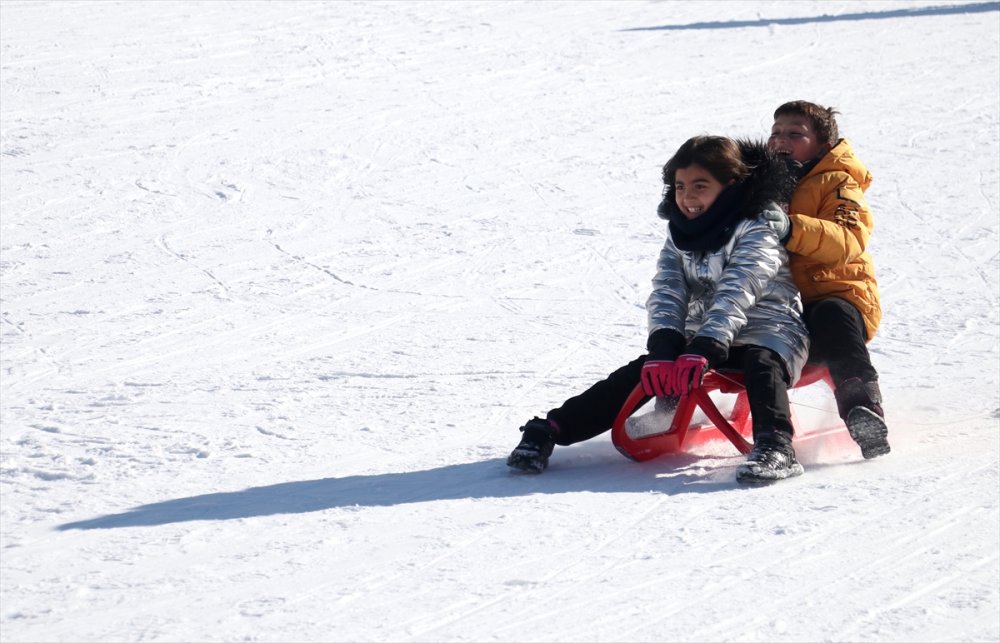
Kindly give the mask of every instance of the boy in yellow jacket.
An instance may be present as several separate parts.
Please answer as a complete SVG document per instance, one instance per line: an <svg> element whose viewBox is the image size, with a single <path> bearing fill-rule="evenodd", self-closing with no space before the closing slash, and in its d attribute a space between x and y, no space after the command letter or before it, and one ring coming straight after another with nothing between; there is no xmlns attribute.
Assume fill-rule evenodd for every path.
<svg viewBox="0 0 1000 643"><path fill-rule="evenodd" d="M767 147L785 156L800 178L786 212L772 209L765 216L788 250L792 274L804 301L804 317L811 339L810 361L826 364L833 380L838 411L867 460L890 452L876 369L872 365L866 345L873 338L881 318L880 300L872 260L866 249L874 222L864 195L873 178L846 140L839 137L835 110L804 101L792 101L777 108Z"/></svg>

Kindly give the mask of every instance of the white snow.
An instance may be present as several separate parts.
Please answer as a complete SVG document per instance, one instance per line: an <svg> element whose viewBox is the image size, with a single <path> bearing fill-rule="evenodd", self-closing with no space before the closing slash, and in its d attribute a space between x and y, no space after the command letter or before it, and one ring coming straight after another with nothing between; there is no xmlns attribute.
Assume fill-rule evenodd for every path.
<svg viewBox="0 0 1000 643"><path fill-rule="evenodd" d="M1000 629L1000 3L801 1L797 2L1 2L2 256L0 636L4 641L998 641ZM801 449L806 475L763 489L739 488L733 474L743 458L726 445L636 465L615 451L608 435L556 452L544 476L512 476L503 463L522 425L641 353L646 337L644 303L665 227L656 215L662 165L683 140L698 133L763 137L776 105L798 97L839 107L841 128L876 177L869 195L877 223L873 245L886 315L872 350L886 399L893 453L867 462L848 441ZM814 387L795 392L799 417L813 426L836 425L829 393Z"/></svg>

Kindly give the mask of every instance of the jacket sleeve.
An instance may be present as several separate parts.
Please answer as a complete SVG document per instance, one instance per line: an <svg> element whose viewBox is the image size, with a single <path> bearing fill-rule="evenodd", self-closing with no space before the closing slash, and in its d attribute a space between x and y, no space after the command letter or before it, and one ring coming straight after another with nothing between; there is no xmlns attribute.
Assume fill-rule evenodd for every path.
<svg viewBox="0 0 1000 643"><path fill-rule="evenodd" d="M738 228L733 249L717 283L714 293L707 307L704 321L696 335L715 339L728 348L747 323L749 310L757 303L779 271L787 256L784 249L775 232L763 222L756 220L746 222Z"/></svg>
<svg viewBox="0 0 1000 643"><path fill-rule="evenodd" d="M658 257L656 273L652 281L652 290L647 300L648 328L649 336L661 329L671 329L684 334L686 322L690 292L685 276L680 253L668 238Z"/></svg>
<svg viewBox="0 0 1000 643"><path fill-rule="evenodd" d="M788 251L808 257L817 262L833 266L845 265L856 259L865 252L873 228L873 219L861 188L847 172L829 172L818 177L818 185L810 187L805 198L801 201L796 200L795 211L789 213L791 224L791 235L786 244Z"/></svg>

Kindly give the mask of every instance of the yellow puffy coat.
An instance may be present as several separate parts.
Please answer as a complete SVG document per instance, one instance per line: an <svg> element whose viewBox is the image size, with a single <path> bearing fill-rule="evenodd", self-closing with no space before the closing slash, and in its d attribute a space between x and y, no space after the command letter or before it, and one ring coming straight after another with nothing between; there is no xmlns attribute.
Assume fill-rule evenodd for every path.
<svg viewBox="0 0 1000 643"><path fill-rule="evenodd" d="M864 195L873 178L864 165L855 155L848 140L842 139L799 181L788 208L793 231L786 245L789 252L791 271L805 303L832 297L840 297L852 303L862 313L869 341L874 337L881 318L880 300L872 259L866 248L873 226L873 219Z"/></svg>

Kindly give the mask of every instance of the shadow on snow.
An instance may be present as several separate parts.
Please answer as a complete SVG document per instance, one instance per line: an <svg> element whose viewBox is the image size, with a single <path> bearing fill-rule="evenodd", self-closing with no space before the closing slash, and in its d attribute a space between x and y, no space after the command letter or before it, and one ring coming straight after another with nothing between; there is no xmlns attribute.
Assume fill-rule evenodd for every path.
<svg viewBox="0 0 1000 643"><path fill-rule="evenodd" d="M143 505L124 512L58 525L58 531L149 526L200 520L229 520L274 515L316 512L341 507L381 507L434 501L492 497L496 498L573 492L640 493L656 492L671 495L694 492L703 493L737 488L730 464L688 454L669 455L652 462L639 464L622 459L617 453L599 457L597 450L577 449L577 457L556 459L544 476L512 474L501 459L449 465L426 470L326 478L281 483L230 492L210 493Z"/></svg>
<svg viewBox="0 0 1000 643"><path fill-rule="evenodd" d="M883 19L977 13L996 11L1000 11L1000 2L984 2L974 4L934 6L891 10L805 17L775 18L762 18L754 20L716 21L694 23L679 25L666 25L623 29L623 31L689 30L756 27L762 27L772 25L797 25L826 22Z"/></svg>

